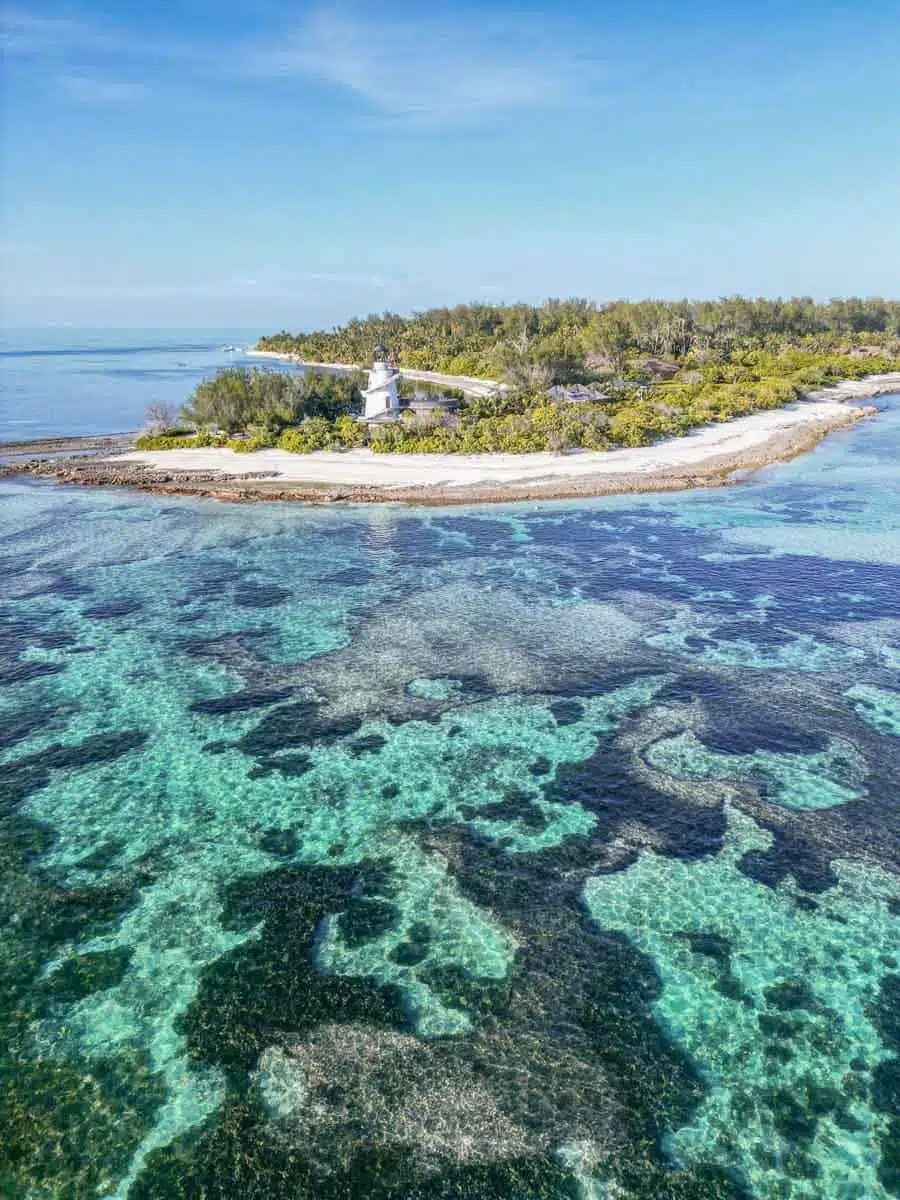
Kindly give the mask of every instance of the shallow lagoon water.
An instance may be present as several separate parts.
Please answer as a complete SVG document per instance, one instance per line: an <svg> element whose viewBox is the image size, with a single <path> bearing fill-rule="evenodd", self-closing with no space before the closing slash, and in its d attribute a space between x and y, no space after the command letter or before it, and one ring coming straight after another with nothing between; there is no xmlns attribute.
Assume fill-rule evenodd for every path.
<svg viewBox="0 0 900 1200"><path fill-rule="evenodd" d="M900 399L876 418L736 490L567 504L432 511L225 505L7 481L0 491L0 790L3 796L0 1025L5 1056L0 1191L21 1197L479 1197L866 1198L900 1196L900 676Z"/></svg>

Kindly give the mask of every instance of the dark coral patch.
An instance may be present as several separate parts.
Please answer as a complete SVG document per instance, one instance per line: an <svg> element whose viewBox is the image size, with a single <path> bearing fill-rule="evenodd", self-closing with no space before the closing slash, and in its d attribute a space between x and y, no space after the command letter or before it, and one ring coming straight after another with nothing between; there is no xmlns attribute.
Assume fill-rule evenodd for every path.
<svg viewBox="0 0 900 1200"><path fill-rule="evenodd" d="M896 1118L900 1118L900 1058L895 1057L881 1061L876 1068L873 1074L872 1087L872 1099L874 1107L879 1111Z"/></svg>
<svg viewBox="0 0 900 1200"><path fill-rule="evenodd" d="M700 806L649 786L631 772L629 760L611 745L602 743L592 756L579 762L562 764L545 790L545 799L565 804L578 803L596 816L597 822L592 840L612 841L622 826L638 822L653 828L658 838L660 852L670 856L686 859L705 857L722 849L726 824L722 807Z"/></svg>
<svg viewBox="0 0 900 1200"><path fill-rule="evenodd" d="M208 613L205 609L188 610L179 611L176 617L179 624L186 625L194 624L206 619Z"/></svg>
<svg viewBox="0 0 900 1200"><path fill-rule="evenodd" d="M769 1090L762 1092L762 1099L772 1115L774 1128L784 1140L791 1144L809 1144L815 1136L819 1120L801 1096L785 1089Z"/></svg>
<svg viewBox="0 0 900 1200"><path fill-rule="evenodd" d="M877 998L869 1007L867 1014L875 1025L883 1042L895 1052L900 1053L900 974L888 974L883 977Z"/></svg>
<svg viewBox="0 0 900 1200"><path fill-rule="evenodd" d="M91 588L69 575L59 573L49 585L43 588L41 594L56 596L63 599L78 599L90 594Z"/></svg>
<svg viewBox="0 0 900 1200"><path fill-rule="evenodd" d="M380 735L374 734L355 739L350 745L351 752L356 756L360 756L367 753L380 751L387 743L387 739Z"/></svg>
<svg viewBox="0 0 900 1200"><path fill-rule="evenodd" d="M194 701L190 706L190 711L207 715L225 715L244 712L263 707L288 699L293 695L293 689L286 688L278 690L257 690L245 689L219 697Z"/></svg>
<svg viewBox="0 0 900 1200"><path fill-rule="evenodd" d="M415 922L407 932L407 939L393 949L388 957L398 965L407 966L416 965L424 960L430 951L432 943L432 935L430 927L422 922Z"/></svg>
<svg viewBox="0 0 900 1200"><path fill-rule="evenodd" d="M329 717L317 702L304 700L280 706L265 716L258 726L241 737L235 745L248 755L268 757L283 749L305 746L318 742L329 744L356 733L363 722L357 717Z"/></svg>
<svg viewBox="0 0 900 1200"><path fill-rule="evenodd" d="M275 585L253 584L248 583L237 587L234 592L233 601L237 607L262 609L276 607L288 599L291 594L287 589Z"/></svg>
<svg viewBox="0 0 900 1200"><path fill-rule="evenodd" d="M578 700L568 699L553 703L550 710L558 726L565 726L577 723L584 716L584 707Z"/></svg>
<svg viewBox="0 0 900 1200"><path fill-rule="evenodd" d="M782 754L815 754L827 746L827 736L820 730L789 722L783 712L774 713L766 703L765 688L749 695L736 689L732 681L697 672L688 672L666 686L660 694L659 700L687 703L699 699L703 704L707 722L704 727L703 741L714 752L734 754L751 754L757 751L770 751ZM757 632L754 626L753 637L755 641ZM748 631L744 629L741 636L747 636Z"/></svg>
<svg viewBox="0 0 900 1200"><path fill-rule="evenodd" d="M680 932L674 935L680 939L688 942L693 952L709 958L721 966L730 964L732 949L732 941L720 934L708 932Z"/></svg>
<svg viewBox="0 0 900 1200"><path fill-rule="evenodd" d="M501 799L481 805L460 805L459 810L460 816L467 821L477 820L511 822L517 823L529 832L541 832L547 827L548 821L546 815L535 802L535 798L529 793L511 788Z"/></svg>
<svg viewBox="0 0 900 1200"><path fill-rule="evenodd" d="M312 768L312 760L308 755L300 753L289 753L259 760L258 764L249 771L248 777L252 779L263 778L276 772L286 778L298 778L309 772Z"/></svg>
<svg viewBox="0 0 900 1200"><path fill-rule="evenodd" d="M306 754L289 753L300 747L309 747L316 744L331 744L356 733L362 725L361 719L352 716L332 717L315 701L303 700L278 705L265 715L259 724L234 742L218 741L208 743L203 747L206 753L219 753L235 748L258 761L250 773L250 778L260 778L277 771L287 777L299 777L311 768L311 761ZM361 744L359 751L378 748L373 742ZM202 711L209 711L208 702L201 701Z"/></svg>
<svg viewBox="0 0 900 1200"><path fill-rule="evenodd" d="M260 849L274 857L292 858L296 853L298 844L297 830L293 829L277 829L273 828L266 831L260 839Z"/></svg>
<svg viewBox="0 0 900 1200"><path fill-rule="evenodd" d="M357 900L341 917L338 926L340 937L347 946L354 947L379 938L397 926L400 919L400 910L388 900L372 897Z"/></svg>
<svg viewBox="0 0 900 1200"><path fill-rule="evenodd" d="M896 1118L889 1121L881 1139L881 1159L879 1165L878 1176L882 1185L891 1196L900 1196L900 1118Z"/></svg>
<svg viewBox="0 0 900 1200"><path fill-rule="evenodd" d="M180 1022L192 1060L219 1065L232 1072L249 1071L266 1045L289 1036L302 1041L319 1022L362 1021L379 1028L401 1028L405 1021L400 994L395 988L380 988L370 979L336 977L319 974L312 964L317 927L324 916L341 912L345 921L366 893L381 889L380 874L372 864L368 869L336 866L296 866L237 881L226 891L223 921L227 928L249 929L263 921L262 934L209 965L203 972L197 997Z"/></svg>
<svg viewBox="0 0 900 1200"><path fill-rule="evenodd" d="M837 885L838 879L832 867L828 850L815 842L812 836L804 834L795 827L789 835L771 820L760 816L759 823L772 831L774 839L772 846L766 851L747 851L739 861L739 870L748 877L773 888L791 874L803 890L817 894L824 892Z"/></svg>
<svg viewBox="0 0 900 1200"><path fill-rule="evenodd" d="M254 649L273 635L274 628L256 628L225 633L209 637L195 637L186 639L182 644L183 651L192 657L214 660L229 663L254 655Z"/></svg>
<svg viewBox="0 0 900 1200"><path fill-rule="evenodd" d="M781 1039L792 1039L802 1032L806 1024L803 1019L793 1019L767 1013L761 1013L758 1017L759 1028L766 1036Z"/></svg>
<svg viewBox="0 0 900 1200"><path fill-rule="evenodd" d="M32 635L29 639L29 646L40 649L54 650L59 649L66 649L73 646L77 640L74 635L64 630L44 630Z"/></svg>
<svg viewBox="0 0 900 1200"><path fill-rule="evenodd" d="M4 750L30 738L45 729L48 723L48 715L38 710L23 711L6 718L0 724L0 749Z"/></svg>
<svg viewBox="0 0 900 1200"><path fill-rule="evenodd" d="M94 871L107 870L115 861L126 844L120 839L111 839L98 846L76 864L79 869Z"/></svg>
<svg viewBox="0 0 900 1200"><path fill-rule="evenodd" d="M783 1012L800 1010L817 1011L821 1009L822 1005L807 982L801 979L791 979L782 981L765 989L764 995L768 1004Z"/></svg>
<svg viewBox="0 0 900 1200"><path fill-rule="evenodd" d="M105 620L119 618L132 615L140 611L143 606L141 602L135 598L121 598L105 601L83 610L83 615L94 620Z"/></svg>
<svg viewBox="0 0 900 1200"><path fill-rule="evenodd" d="M463 696L468 699L490 699L496 694L496 690L488 677L484 674L476 672L458 674L455 678L460 686Z"/></svg>
<svg viewBox="0 0 900 1200"><path fill-rule="evenodd" d="M886 1048L893 1052L893 1056L880 1062L873 1073L872 1084L872 1101L875 1108L890 1118L881 1136L881 1161L879 1167L879 1180L891 1196L900 1196L900 974L891 974L883 977L878 995L868 1009L867 1014L875 1026Z"/></svg>
<svg viewBox="0 0 900 1200"><path fill-rule="evenodd" d="M51 771L86 768L108 762L140 748L146 743L148 735L140 731L119 731L93 735L74 745L55 744L40 752L0 766L0 786L4 794L3 807L8 808L19 803L28 795L50 783Z"/></svg>
<svg viewBox="0 0 900 1200"><path fill-rule="evenodd" d="M48 1004L53 1007L77 1001L95 992L116 986L121 980L131 960L132 950L126 947L105 951L96 951L70 957L48 977L43 981Z"/></svg>
<svg viewBox="0 0 900 1200"><path fill-rule="evenodd" d="M24 683L38 678L58 674L66 669L66 664L25 660L17 660L6 664L0 663L0 686Z"/></svg>
<svg viewBox="0 0 900 1200"><path fill-rule="evenodd" d="M322 583L343 587L364 586L377 580L378 576L365 568L351 567L327 575L323 578Z"/></svg>
<svg viewBox="0 0 900 1200"><path fill-rule="evenodd" d="M731 941L718 933L685 931L676 933L676 937L687 942L694 953L711 960L716 966L716 978L714 986L722 995L751 1007L753 1003L752 998L745 992L739 979L733 972L731 963L732 947Z"/></svg>
<svg viewBox="0 0 900 1200"><path fill-rule="evenodd" d="M7 1196L46 1195L85 1197L109 1193L109 1184L123 1176L138 1145L152 1126L155 1112L166 1096L162 1079L153 1074L146 1059L136 1054L123 1053L98 1060L27 1064L16 1062L4 1069L4 1087L0 1093L0 1127L3 1131L3 1162L0 1171L0 1187Z"/></svg>

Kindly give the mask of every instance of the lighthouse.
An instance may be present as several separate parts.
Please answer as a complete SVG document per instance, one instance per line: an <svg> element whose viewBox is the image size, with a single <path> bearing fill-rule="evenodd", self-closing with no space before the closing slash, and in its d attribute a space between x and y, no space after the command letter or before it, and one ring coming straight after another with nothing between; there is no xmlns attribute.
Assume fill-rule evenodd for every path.
<svg viewBox="0 0 900 1200"><path fill-rule="evenodd" d="M398 416L400 409L397 387L400 372L390 364L385 346L377 345L375 351L375 355L372 368L369 372L368 385L362 394L365 402L364 417L367 420L386 416Z"/></svg>

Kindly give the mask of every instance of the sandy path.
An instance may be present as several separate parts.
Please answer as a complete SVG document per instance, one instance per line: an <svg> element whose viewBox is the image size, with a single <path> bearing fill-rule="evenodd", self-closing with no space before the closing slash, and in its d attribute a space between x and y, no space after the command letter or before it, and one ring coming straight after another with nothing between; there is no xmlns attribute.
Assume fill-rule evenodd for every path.
<svg viewBox="0 0 900 1200"><path fill-rule="evenodd" d="M431 383L440 386L458 389L470 396L479 397L491 395L503 386L496 381L464 376L447 375L438 372L414 370L400 367L400 376L408 380ZM291 362L307 368L342 372L348 372L359 369L366 370L367 368L348 364L304 361L295 356L279 352L254 350L245 352L244 358L265 358Z"/></svg>

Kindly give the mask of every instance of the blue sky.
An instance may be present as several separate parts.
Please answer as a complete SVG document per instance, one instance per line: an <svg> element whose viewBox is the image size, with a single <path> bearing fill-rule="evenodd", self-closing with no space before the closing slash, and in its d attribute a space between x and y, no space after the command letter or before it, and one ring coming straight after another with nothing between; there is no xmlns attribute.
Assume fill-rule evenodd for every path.
<svg viewBox="0 0 900 1200"><path fill-rule="evenodd" d="M466 4L235 4L227 0L128 0L65 6L10 2L2 29L7 71L4 112L2 260L6 324L310 327L385 308L405 311L439 303L583 295L595 298L732 294L900 294L900 2L672 3Z"/></svg>

